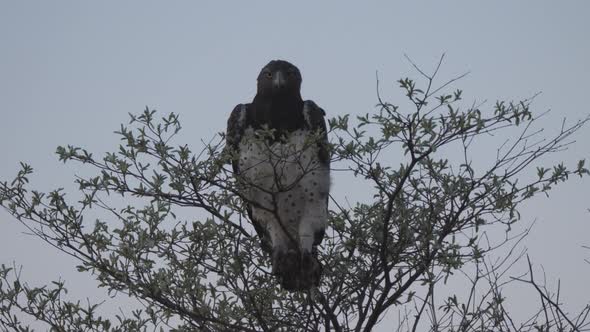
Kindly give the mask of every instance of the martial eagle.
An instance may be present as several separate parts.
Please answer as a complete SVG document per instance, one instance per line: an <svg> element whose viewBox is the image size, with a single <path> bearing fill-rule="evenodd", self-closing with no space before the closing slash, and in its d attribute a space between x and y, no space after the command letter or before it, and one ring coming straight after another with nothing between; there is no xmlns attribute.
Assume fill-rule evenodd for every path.
<svg viewBox="0 0 590 332"><path fill-rule="evenodd" d="M328 199L330 183L330 162L326 126L324 118L325 112L312 101L303 101L300 92L302 78L299 69L287 61L273 60L263 68L257 78L257 93L251 103L237 105L229 117L226 136L228 148L232 151L232 166L250 219L262 243L261 247L271 255L272 270L285 290L304 290L319 285L322 267L317 257L317 247L323 238L328 216Z"/></svg>

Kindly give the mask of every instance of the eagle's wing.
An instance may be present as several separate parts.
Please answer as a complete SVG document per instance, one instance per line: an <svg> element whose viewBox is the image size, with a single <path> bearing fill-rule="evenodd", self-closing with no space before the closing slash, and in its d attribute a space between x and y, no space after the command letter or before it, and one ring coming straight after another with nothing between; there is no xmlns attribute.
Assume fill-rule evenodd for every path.
<svg viewBox="0 0 590 332"><path fill-rule="evenodd" d="M308 128L315 132L319 132L321 136L318 142L319 149L318 158L321 163L329 167L330 161L329 145L328 141L327 130L325 119L325 111L312 101L310 100L305 101L304 114L305 121Z"/></svg>
<svg viewBox="0 0 590 332"><path fill-rule="evenodd" d="M247 126L246 119L247 121L247 113L249 104L238 104L231 113L227 123L226 138L226 148L231 150L232 156L232 168L236 176L240 175L239 161L242 152L240 150L240 144ZM265 229L260 223L252 217L252 208L250 204L246 203L246 207L247 213L261 241L261 247L266 251L270 253L271 249Z"/></svg>
<svg viewBox="0 0 590 332"><path fill-rule="evenodd" d="M226 139L226 148L229 148L234 156L232 159L232 166L234 173L239 174L239 156L236 159L235 154L236 153L239 155L239 145L241 140L243 136L246 124L247 105L243 104L238 104L231 113L229 118L227 122Z"/></svg>

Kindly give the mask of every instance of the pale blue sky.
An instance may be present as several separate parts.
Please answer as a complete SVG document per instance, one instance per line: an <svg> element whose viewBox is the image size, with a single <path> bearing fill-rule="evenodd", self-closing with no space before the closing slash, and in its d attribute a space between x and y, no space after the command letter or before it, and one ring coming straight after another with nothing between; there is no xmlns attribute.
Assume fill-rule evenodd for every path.
<svg viewBox="0 0 590 332"><path fill-rule="evenodd" d="M36 170L31 184L43 190L59 187L74 190L72 173L84 172L71 165L63 166L54 154L57 145L78 144L96 152L113 151L118 141L112 132L128 119L127 112L138 113L146 106L181 115L186 143L200 147L200 141L224 130L227 116L235 104L250 101L255 92L255 79L261 67L270 60L280 58L294 62L303 73L303 98L315 100L330 116L371 112L376 102L374 73L378 70L384 97L398 98L396 79L415 74L403 56L404 52L426 68L432 68L441 53L446 52L447 59L439 77L449 79L468 70L472 73L456 85L464 90L465 101L525 98L542 91L533 107L539 111L554 110L542 123L554 133L563 117L577 120L590 112L587 102L590 68L590 1L419 1L409 2L381 1L269 2L184 1L164 2L150 1L0 1L0 5L0 180L9 179L18 169L18 160L30 163ZM590 301L590 265L582 263L590 254L579 246L590 243L590 181L562 185L549 199L538 197L523 208L523 222L538 221L527 245L535 262L544 264L549 280L562 279L562 298L576 308ZM24 228L0 211L0 263L24 263L23 276L41 284L61 276L69 281L73 297L105 298L100 290L89 291L88 277L75 272L72 261L29 236L23 235ZM575 137L579 142L568 151L544 162L562 159L572 164L578 159L590 157L590 128L585 128ZM342 195L353 191L344 181L336 182L333 190ZM490 154L482 150L482 159ZM524 306L531 298L522 298Z"/></svg>

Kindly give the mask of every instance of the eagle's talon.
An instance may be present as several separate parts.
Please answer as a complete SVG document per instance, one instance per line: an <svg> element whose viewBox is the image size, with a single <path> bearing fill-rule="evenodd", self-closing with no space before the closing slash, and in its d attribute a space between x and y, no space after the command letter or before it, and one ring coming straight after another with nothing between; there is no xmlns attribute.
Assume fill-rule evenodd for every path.
<svg viewBox="0 0 590 332"><path fill-rule="evenodd" d="M311 270L315 261L315 260L311 253L307 252L303 252L305 253L302 253L301 262L301 266L302 270L307 271Z"/></svg>

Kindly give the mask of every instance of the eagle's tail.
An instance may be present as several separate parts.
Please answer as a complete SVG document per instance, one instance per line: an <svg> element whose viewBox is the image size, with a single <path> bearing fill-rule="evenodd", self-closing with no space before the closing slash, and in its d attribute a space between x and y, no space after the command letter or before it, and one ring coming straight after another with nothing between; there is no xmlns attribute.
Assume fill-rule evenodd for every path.
<svg viewBox="0 0 590 332"><path fill-rule="evenodd" d="M281 266L276 270L281 286L288 291L301 291L308 290L319 285L322 272L322 266L317 257L317 253L315 251L311 253L309 252L303 253L300 251L291 250L283 257L284 258L276 262Z"/></svg>

